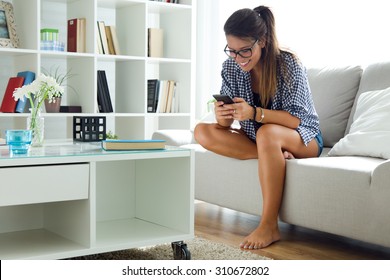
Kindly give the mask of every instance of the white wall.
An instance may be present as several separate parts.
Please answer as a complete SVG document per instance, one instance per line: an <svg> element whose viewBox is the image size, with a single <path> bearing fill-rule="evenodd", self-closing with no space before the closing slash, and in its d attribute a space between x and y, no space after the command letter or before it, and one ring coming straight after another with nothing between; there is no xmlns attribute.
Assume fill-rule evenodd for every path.
<svg viewBox="0 0 390 280"><path fill-rule="evenodd" d="M219 92L221 81L220 77L221 65L226 56L222 51L226 43L223 31L224 21L236 10L242 8L254 8L260 5L268 5L274 13L278 38L281 45L289 48L295 52L307 67L313 67L345 65L366 65L380 61L390 61L390 38L389 34L390 24L390 1L386 0L321 0L317 1L309 0L242 0L238 1L226 0L198 0L198 10L197 73L197 101L196 118L200 119L206 112L207 108L206 104L212 93Z"/></svg>

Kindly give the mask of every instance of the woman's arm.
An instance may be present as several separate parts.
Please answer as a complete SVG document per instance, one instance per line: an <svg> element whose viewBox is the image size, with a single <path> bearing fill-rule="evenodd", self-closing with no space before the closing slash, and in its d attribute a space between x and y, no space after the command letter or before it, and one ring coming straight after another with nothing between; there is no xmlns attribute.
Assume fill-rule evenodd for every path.
<svg viewBox="0 0 390 280"><path fill-rule="evenodd" d="M230 105L223 105L226 111L223 120L229 119L233 120L234 119L241 121L248 120L254 120L260 122L264 124L268 123L277 124L290 128L295 129L299 126L300 122L299 118L292 115L289 112L280 110L271 110L258 107L256 109L256 115L253 107L246 102L243 98L238 98L234 98L235 103ZM223 115L223 113L220 114Z"/></svg>

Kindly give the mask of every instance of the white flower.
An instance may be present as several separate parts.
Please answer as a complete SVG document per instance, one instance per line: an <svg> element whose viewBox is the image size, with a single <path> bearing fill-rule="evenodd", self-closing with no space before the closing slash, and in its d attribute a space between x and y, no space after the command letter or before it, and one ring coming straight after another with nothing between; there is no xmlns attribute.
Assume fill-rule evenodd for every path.
<svg viewBox="0 0 390 280"><path fill-rule="evenodd" d="M28 85L24 85L23 87L15 89L13 96L15 100L22 99L23 101L26 96L30 100L31 108L34 109L39 109L42 105L44 100L48 100L50 103L55 102L55 97L61 97L64 93L64 88L57 82L55 78L41 74L38 78Z"/></svg>

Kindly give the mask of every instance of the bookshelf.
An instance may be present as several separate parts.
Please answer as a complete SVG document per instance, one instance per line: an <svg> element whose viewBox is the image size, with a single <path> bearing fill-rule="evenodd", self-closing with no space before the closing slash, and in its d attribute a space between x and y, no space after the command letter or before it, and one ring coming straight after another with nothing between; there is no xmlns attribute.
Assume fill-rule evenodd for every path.
<svg viewBox="0 0 390 280"><path fill-rule="evenodd" d="M107 119L107 130L113 132L123 138L149 138L156 129L189 129L194 125L195 65L195 40L196 0L181 0L179 4L142 0L12 0L20 45L19 49L7 48L0 48L0 100L2 100L8 79L19 71L29 70L39 74L42 68L47 69L57 65L64 72L70 70L74 76L68 80L61 105L75 105L82 106L82 116L104 115ZM40 29L45 28L54 28L59 30L60 41L67 43L67 20L73 18L86 18L86 53L45 51L40 49ZM177 91L180 96L178 113L147 113L147 83L148 79L174 80L178 83ZM57 139L72 138L72 113L44 113L45 121L45 139ZM104 21L106 25L115 25L121 52L120 55L99 54L97 44L97 21ZM105 70L114 109L114 113L99 113L97 99L97 70ZM164 53L162 58L148 57L148 45L147 38L148 28L164 28ZM25 128L28 114L0 113L0 137L4 137L4 130L12 128Z"/></svg>

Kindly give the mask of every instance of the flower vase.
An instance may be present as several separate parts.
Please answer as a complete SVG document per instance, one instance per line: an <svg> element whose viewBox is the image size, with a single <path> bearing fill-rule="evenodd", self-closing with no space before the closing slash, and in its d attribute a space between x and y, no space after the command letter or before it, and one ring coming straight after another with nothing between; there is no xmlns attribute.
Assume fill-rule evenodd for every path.
<svg viewBox="0 0 390 280"><path fill-rule="evenodd" d="M43 145L44 137L44 119L41 115L40 109L36 110L36 109L31 112L30 116L28 116L27 121L27 128L31 130L32 132L32 139L31 146L35 147L39 147Z"/></svg>

